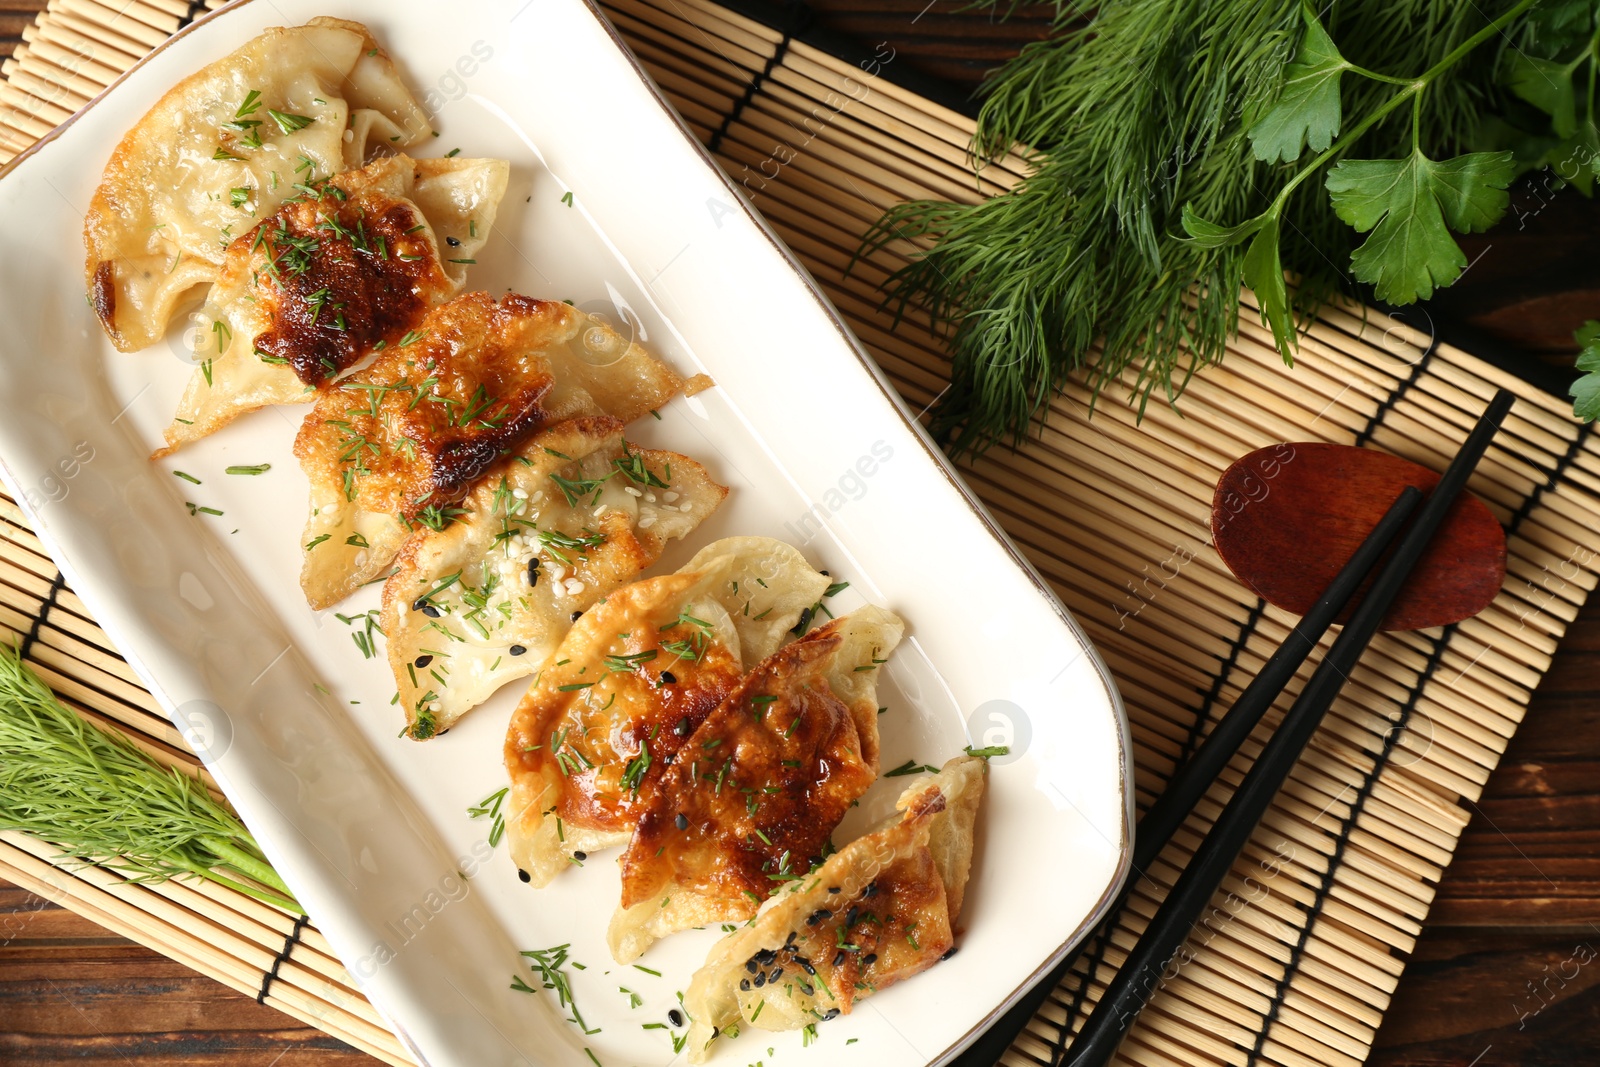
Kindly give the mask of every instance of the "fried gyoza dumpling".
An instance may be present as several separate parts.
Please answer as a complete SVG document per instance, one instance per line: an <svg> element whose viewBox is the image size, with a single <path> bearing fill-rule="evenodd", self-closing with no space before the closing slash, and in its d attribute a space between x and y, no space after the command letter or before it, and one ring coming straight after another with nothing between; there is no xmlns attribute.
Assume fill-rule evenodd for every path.
<svg viewBox="0 0 1600 1067"><path fill-rule="evenodd" d="M580 415L607 414L628 422L657 407L682 389L683 379L645 352L570 305L509 294L500 301L473 291L432 310L419 327L364 368L323 390L296 438L295 451L311 483L311 515L306 531L302 588L313 608L329 607L366 583L382 576L414 528L444 529L462 510L459 503L488 469L548 423Z"/></svg>
<svg viewBox="0 0 1600 1067"><path fill-rule="evenodd" d="M504 753L512 784L507 829L512 858L537 886L547 885L576 855L626 843L674 760L703 721L738 684L747 667L770 655L828 588L829 578L812 568L795 548L768 538L742 537L713 542L677 573L632 583L610 594L576 621L513 714Z"/></svg>
<svg viewBox="0 0 1600 1067"><path fill-rule="evenodd" d="M419 530L406 544L384 589L382 626L411 737L422 740L444 730L510 680L536 673L570 629L573 614L587 609L657 560L669 540L686 536L720 504L727 492L697 463L676 453L633 449L624 441L622 422L604 415L561 422L533 436L517 457L503 463L462 502L467 513L441 531Z"/></svg>
<svg viewBox="0 0 1600 1067"><path fill-rule="evenodd" d="M393 155L307 188L307 194L288 202L230 245L207 304L215 323L202 323L193 349L203 364L193 375L166 436L169 451L217 430L240 415L264 406L309 401L316 387L417 328L430 308L454 296L465 284L467 268L486 240L508 180L509 164L499 160L449 159L416 160Z"/></svg>
<svg viewBox="0 0 1600 1067"><path fill-rule="evenodd" d="M693 1023L687 1037L690 1062L704 1063L713 1038L736 1024L774 1031L792 1030L850 1012L859 999L934 966L954 945L953 926L959 913L972 860L974 824L984 787L986 760L965 755L950 762L935 777L919 781L904 791L897 804L900 814L880 828L845 846L793 891L780 893L754 922L720 941L690 982L683 1004Z"/></svg>
<svg viewBox="0 0 1600 1067"><path fill-rule="evenodd" d="M230 240L279 207L308 176L323 178L361 165L370 145L399 150L427 139L430 121L363 24L321 17L302 26L271 29L176 85L130 130L112 154L85 219L86 276L91 302L110 340L123 352L141 349L162 337L178 298L191 287L215 280Z"/></svg>
<svg viewBox="0 0 1600 1067"><path fill-rule="evenodd" d="M659 938L683 929L750 918L773 891L820 862L835 826L878 777L877 671L903 636L903 622L884 609L869 605L800 638L762 661L690 735L648 802L622 860L622 900L607 935L617 961L632 962Z"/></svg>

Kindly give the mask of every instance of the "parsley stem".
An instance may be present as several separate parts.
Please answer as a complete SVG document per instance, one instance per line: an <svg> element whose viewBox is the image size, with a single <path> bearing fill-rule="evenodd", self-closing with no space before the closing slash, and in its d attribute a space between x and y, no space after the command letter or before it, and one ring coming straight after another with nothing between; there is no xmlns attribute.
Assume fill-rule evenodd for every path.
<svg viewBox="0 0 1600 1067"><path fill-rule="evenodd" d="M1406 86L1411 84L1415 79L1382 74L1368 69L1355 64L1347 62L1343 65L1343 69L1366 79L1391 84Z"/></svg>

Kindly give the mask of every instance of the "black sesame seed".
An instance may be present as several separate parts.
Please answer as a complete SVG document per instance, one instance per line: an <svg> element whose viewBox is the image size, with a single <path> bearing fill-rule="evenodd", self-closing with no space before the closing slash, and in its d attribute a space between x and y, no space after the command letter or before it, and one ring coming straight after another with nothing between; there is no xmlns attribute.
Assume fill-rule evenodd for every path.
<svg viewBox="0 0 1600 1067"><path fill-rule="evenodd" d="M870 884L863 890L862 895L863 899L869 899L877 894L879 890L875 883Z"/></svg>
<svg viewBox="0 0 1600 1067"><path fill-rule="evenodd" d="M684 1015L678 1008L669 1009L668 1016L669 1023L674 1027L682 1027L684 1024Z"/></svg>
<svg viewBox="0 0 1600 1067"><path fill-rule="evenodd" d="M664 765L669 766L674 763L676 754L668 752L660 758L663 764Z"/></svg>
<svg viewBox="0 0 1600 1067"><path fill-rule="evenodd" d="M777 952L770 949L764 949L757 952L753 958L754 962L761 966L765 966L773 962L777 957Z"/></svg>
<svg viewBox="0 0 1600 1067"><path fill-rule="evenodd" d="M869 953L861 959L861 964L863 967L872 965L878 959L877 954L873 953Z"/></svg>
<svg viewBox="0 0 1600 1067"><path fill-rule="evenodd" d="M767 983L767 977L765 973L758 973L753 982L754 988L761 988Z"/></svg>
<svg viewBox="0 0 1600 1067"><path fill-rule="evenodd" d="M581 863L587 859L587 854L583 851L575 851L572 857Z"/></svg>
<svg viewBox="0 0 1600 1067"><path fill-rule="evenodd" d="M683 737L687 736L691 731L691 723L687 716L679 719L674 728L674 732L676 736Z"/></svg>
<svg viewBox="0 0 1600 1067"><path fill-rule="evenodd" d="M848 927L855 925L859 915L859 907L852 906L845 915L845 925Z"/></svg>
<svg viewBox="0 0 1600 1067"><path fill-rule="evenodd" d="M659 677L660 684L674 684L677 680L674 674L669 671L662 671Z"/></svg>
<svg viewBox="0 0 1600 1067"><path fill-rule="evenodd" d="M803 980L798 982L799 987L804 994L808 995L814 995L814 988Z"/></svg>
<svg viewBox="0 0 1600 1067"><path fill-rule="evenodd" d="M754 974L761 970L765 963L758 963L758 957L753 957L745 963L746 969L749 973Z"/></svg>
<svg viewBox="0 0 1600 1067"><path fill-rule="evenodd" d="M461 243L460 240L452 236L447 236L446 239L447 244L451 247L460 247Z"/></svg>
<svg viewBox="0 0 1600 1067"><path fill-rule="evenodd" d="M767 981L772 984L776 984L782 979L783 973L783 967L780 965L773 968L767 975Z"/></svg>
<svg viewBox="0 0 1600 1067"><path fill-rule="evenodd" d="M537 584L540 559L536 556L529 560L527 569L528 573L528 580L531 587Z"/></svg>
<svg viewBox="0 0 1600 1067"><path fill-rule="evenodd" d="M511 656L515 657L524 655L527 651L526 647L520 644L514 644L509 647L508 652Z"/></svg>
<svg viewBox="0 0 1600 1067"><path fill-rule="evenodd" d="M752 988L752 984L750 979L746 978L740 980L739 987L740 991L750 991Z"/></svg>
<svg viewBox="0 0 1600 1067"><path fill-rule="evenodd" d="M531 876L527 871L519 868L518 871L519 879L524 883L531 883Z"/></svg>
<svg viewBox="0 0 1600 1067"><path fill-rule="evenodd" d="M826 891L830 894L837 894L841 892L841 887L829 887Z"/></svg>
<svg viewBox="0 0 1600 1067"><path fill-rule="evenodd" d="M953 946L945 952L940 958L940 961L947 960L957 953L957 949L955 946Z"/></svg>
<svg viewBox="0 0 1600 1067"><path fill-rule="evenodd" d="M837 1008L832 1008L822 1016L822 1021L828 1021L837 1017L841 1014L841 1009Z"/></svg>
<svg viewBox="0 0 1600 1067"><path fill-rule="evenodd" d="M432 661L434 657L430 654L424 654L418 656L415 660L415 666L419 668L426 668Z"/></svg>
<svg viewBox="0 0 1600 1067"><path fill-rule="evenodd" d="M797 935L795 931L791 930L788 934L784 947L786 948L793 943Z"/></svg>
<svg viewBox="0 0 1600 1067"><path fill-rule="evenodd" d="M580 618L583 613L582 611L574 611L570 617L570 622L576 622Z"/></svg>
<svg viewBox="0 0 1600 1067"><path fill-rule="evenodd" d="M804 957L796 957L795 963L809 975L815 976L816 971L815 967L809 960Z"/></svg>
<svg viewBox="0 0 1600 1067"><path fill-rule="evenodd" d="M814 926L823 921L832 917L833 913L830 909L823 908L817 910L807 917L806 922L807 926Z"/></svg>
<svg viewBox="0 0 1600 1067"><path fill-rule="evenodd" d="M689 824L685 814L679 813L675 819L675 825L677 829L681 831L687 829Z"/></svg>
<svg viewBox="0 0 1600 1067"><path fill-rule="evenodd" d="M836 968L840 967L846 958L846 954L843 950L839 950L834 957L831 965Z"/></svg>
<svg viewBox="0 0 1600 1067"><path fill-rule="evenodd" d="M798 623L788 632L797 635L804 634L810 623L814 613L812 607L807 607L801 612Z"/></svg>

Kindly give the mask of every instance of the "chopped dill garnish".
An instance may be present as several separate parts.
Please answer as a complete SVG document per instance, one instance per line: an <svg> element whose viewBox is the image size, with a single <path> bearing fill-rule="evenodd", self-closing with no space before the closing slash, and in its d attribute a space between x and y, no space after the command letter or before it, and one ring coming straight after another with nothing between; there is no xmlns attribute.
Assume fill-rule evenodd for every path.
<svg viewBox="0 0 1600 1067"><path fill-rule="evenodd" d="M467 810L469 817L475 820L486 817L491 818L491 825L487 841L491 848L496 847L502 838L505 830L505 820L502 811L503 803L510 787L502 787L501 789L485 798Z"/></svg>

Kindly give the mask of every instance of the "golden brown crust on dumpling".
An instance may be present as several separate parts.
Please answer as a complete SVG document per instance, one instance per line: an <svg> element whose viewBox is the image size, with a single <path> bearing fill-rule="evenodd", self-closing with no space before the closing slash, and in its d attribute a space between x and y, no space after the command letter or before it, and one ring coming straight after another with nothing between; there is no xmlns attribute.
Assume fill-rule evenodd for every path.
<svg viewBox="0 0 1600 1067"><path fill-rule="evenodd" d="M663 774L693 730L738 682L741 672L738 648L727 643L727 628L689 614L681 605L700 583L699 574L676 574L634 583L611 594L579 619L514 714L504 753L514 784L540 780L547 785L537 798L513 795L511 811L523 817L559 818L567 840L587 831L625 838L658 791ZM537 863L529 873L543 885L549 868Z"/></svg>
<svg viewBox="0 0 1600 1067"><path fill-rule="evenodd" d="M351 456L340 465L353 476L354 498L368 510L397 513L410 521L426 508L442 509L460 501L475 478L546 423L549 413L542 403L556 383L539 341L529 343L528 332L547 334L562 305L511 298L500 304L484 293L470 293L427 317L407 341L387 349L369 367L340 381L320 398L296 438L297 457Z"/></svg>
<svg viewBox="0 0 1600 1067"><path fill-rule="evenodd" d="M295 183L325 177L361 165L369 137L381 139L385 147L407 147L428 137L429 122L388 58L362 24L321 17L302 26L270 29L229 55L179 82L133 127L113 151L85 218L86 280L97 315L114 345L127 352L142 348L161 337L178 298L192 286L215 280L229 240L296 193ZM296 174L297 160L305 160L307 171ZM246 202L260 214L251 217Z"/></svg>
<svg viewBox="0 0 1600 1067"><path fill-rule="evenodd" d="M216 322L196 339L195 356L205 362L193 375L157 457L218 430L238 416L267 405L310 401L317 386L383 347L397 344L419 325L430 308L454 296L464 281L466 267L450 260L471 258L487 237L510 171L505 161L461 159L415 161L402 155L384 158L310 187L230 245L207 304Z"/></svg>
<svg viewBox="0 0 1600 1067"><path fill-rule="evenodd" d="M405 343L385 349L373 363L325 389L296 438L295 451L312 484L312 517L306 532L307 555L301 583L313 607L327 607L383 573L416 523L440 530L460 513L459 502L490 467L548 423L577 415L609 414L626 422L667 401L682 384L678 375L567 304L509 294L500 300L475 291L434 309ZM589 362L583 347L596 336L622 353L601 367Z"/></svg>
<svg viewBox="0 0 1600 1067"><path fill-rule="evenodd" d="M335 194L336 185L329 185L318 199L292 202L250 234L250 243L261 251L256 274L257 297L271 325L254 339L259 357L289 367L303 384L314 386L356 364L376 344L395 344L418 322L432 304L431 294L452 289L416 209L408 203L376 192L356 198Z"/></svg>
<svg viewBox="0 0 1600 1067"><path fill-rule="evenodd" d="M505 458L462 504L467 513L441 531L421 529L408 541L384 590L382 625L411 737L421 740L442 732L507 681L536 673L571 627L572 614L586 610L658 559L669 540L687 535L719 505L726 493L697 462L675 453L633 449L624 441L622 421L604 415L558 422L532 437L517 456ZM569 498L561 487L597 486ZM448 587L429 595L453 575Z"/></svg>
<svg viewBox="0 0 1600 1067"><path fill-rule="evenodd" d="M740 537L712 543L676 574L635 582L609 595L577 621L519 705L508 730L504 757L512 781L506 832L512 858L535 885L544 885L567 867L573 854L625 843L683 744L740 679L750 660L772 648L826 589L830 580L810 566L795 548L768 538Z"/></svg>
<svg viewBox="0 0 1600 1067"><path fill-rule="evenodd" d="M800 638L758 664L689 738L677 762L666 771L658 797L646 810L622 859L622 900L610 930L611 947L620 962L629 962L660 936L692 926L750 918L768 895L821 862L830 836L844 815L878 777L875 685L871 683L904 629L898 619L880 608L866 607Z"/></svg>
<svg viewBox="0 0 1600 1067"><path fill-rule="evenodd" d="M747 897L751 912L779 878L802 875L820 858L833 827L877 776L861 755L862 742L848 707L829 690L825 676L842 639L824 628L801 638L757 666L689 738L684 761L668 770L659 802L644 813L633 840L622 859L622 908L629 908L646 899L658 900L674 884L731 900Z"/></svg>
<svg viewBox="0 0 1600 1067"><path fill-rule="evenodd" d="M754 922L720 941L691 981L683 1003L692 1020L688 1049L692 1063L704 1062L716 1033L736 1024L774 1031L789 1030L851 1012L860 999L938 963L954 947L953 924L968 874L975 817L984 787L985 760L959 756L934 777L909 786L899 799L900 814L880 828L846 845L808 878L778 895Z"/></svg>

